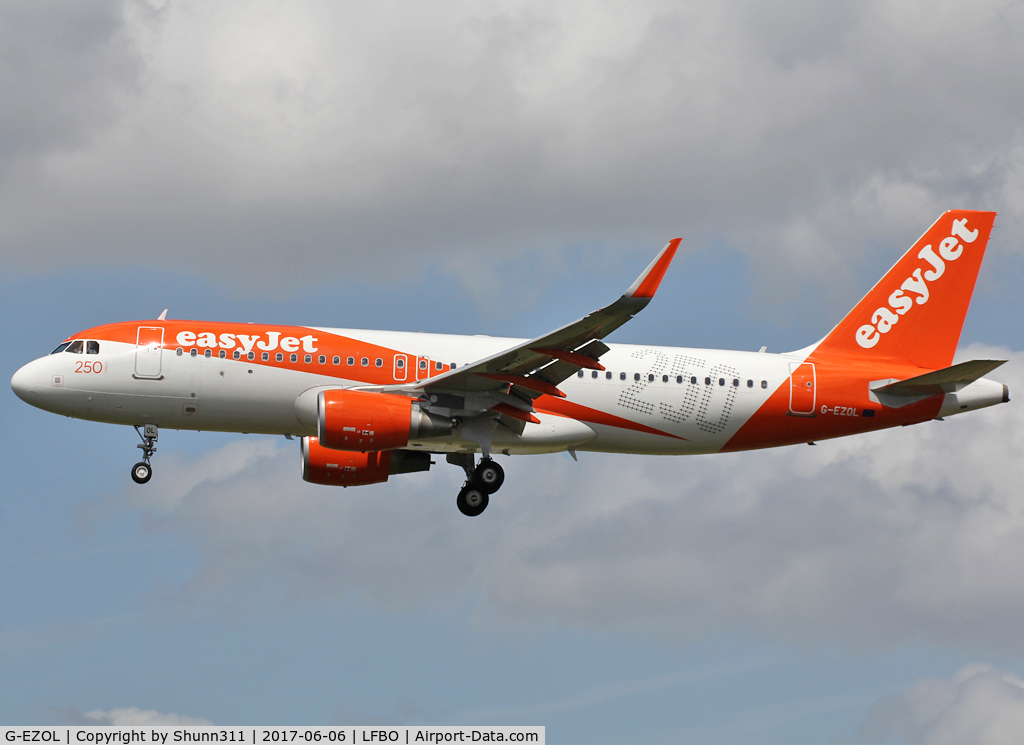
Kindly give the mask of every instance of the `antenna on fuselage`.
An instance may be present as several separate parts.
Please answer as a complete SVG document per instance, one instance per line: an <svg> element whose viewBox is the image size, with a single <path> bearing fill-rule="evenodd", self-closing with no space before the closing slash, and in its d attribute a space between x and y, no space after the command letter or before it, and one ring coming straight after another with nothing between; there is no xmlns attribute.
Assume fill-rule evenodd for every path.
<svg viewBox="0 0 1024 745"><path fill-rule="evenodd" d="M157 320L161 320L162 321L166 320L166 316L168 311L169 310L165 308L159 316L158 316Z"/></svg>

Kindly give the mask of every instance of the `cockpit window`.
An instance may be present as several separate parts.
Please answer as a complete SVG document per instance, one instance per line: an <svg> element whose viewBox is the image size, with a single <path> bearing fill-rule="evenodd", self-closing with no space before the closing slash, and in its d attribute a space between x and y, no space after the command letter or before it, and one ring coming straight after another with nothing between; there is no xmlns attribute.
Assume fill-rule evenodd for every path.
<svg viewBox="0 0 1024 745"><path fill-rule="evenodd" d="M71 342L64 342L54 349L50 354L57 354L63 352L69 346Z"/></svg>
<svg viewBox="0 0 1024 745"><path fill-rule="evenodd" d="M86 354L98 354L100 347L99 342L90 340L86 342Z"/></svg>
<svg viewBox="0 0 1024 745"><path fill-rule="evenodd" d="M84 345L82 340L77 340L72 342L65 350L66 352L71 353L78 354L82 354Z"/></svg>

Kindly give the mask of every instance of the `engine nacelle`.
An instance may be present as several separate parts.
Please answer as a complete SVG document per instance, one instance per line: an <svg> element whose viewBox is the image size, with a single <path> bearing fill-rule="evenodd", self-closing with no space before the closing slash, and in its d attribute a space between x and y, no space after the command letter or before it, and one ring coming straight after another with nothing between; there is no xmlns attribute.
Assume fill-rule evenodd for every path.
<svg viewBox="0 0 1024 745"><path fill-rule="evenodd" d="M302 477L305 481L323 485L356 486L387 482L389 475L430 470L431 453L395 450L364 452L344 451L322 447L316 437L303 437L301 441Z"/></svg>
<svg viewBox="0 0 1024 745"><path fill-rule="evenodd" d="M405 447L412 440L451 435L452 420L424 411L411 397L376 392L336 389L321 391L318 396L318 439L322 447L338 450L363 452L384 451Z"/></svg>

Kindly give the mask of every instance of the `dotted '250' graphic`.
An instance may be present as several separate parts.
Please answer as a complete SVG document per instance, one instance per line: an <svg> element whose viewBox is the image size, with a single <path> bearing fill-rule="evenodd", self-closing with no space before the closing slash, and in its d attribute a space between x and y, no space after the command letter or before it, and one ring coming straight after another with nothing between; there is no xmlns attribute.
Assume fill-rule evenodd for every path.
<svg viewBox="0 0 1024 745"><path fill-rule="evenodd" d="M620 393L618 406L653 417L656 407L664 420L679 424L685 422L697 411L695 421L699 429L710 434L718 433L726 428L737 393L736 386L705 385L705 378L715 379L722 377L730 379L738 377L738 371L730 366L719 363L707 371L707 360L681 355L671 356L654 348L634 351L631 356L639 360L651 359L649 370ZM684 382L680 386L683 400L681 404L672 404L661 401L656 403L645 398L644 391L665 374L667 369L670 380L674 381L681 376ZM718 395L724 397L719 411L715 399Z"/></svg>

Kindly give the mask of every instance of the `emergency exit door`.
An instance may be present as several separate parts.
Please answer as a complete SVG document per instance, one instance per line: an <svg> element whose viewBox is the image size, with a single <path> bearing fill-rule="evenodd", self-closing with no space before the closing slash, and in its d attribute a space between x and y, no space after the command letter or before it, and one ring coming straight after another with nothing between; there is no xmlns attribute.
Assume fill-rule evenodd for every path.
<svg viewBox="0 0 1024 745"><path fill-rule="evenodd" d="M415 376L416 380L423 380L429 378L431 375L430 365L431 367L431 361L429 357L419 356L417 358L416 372Z"/></svg>

